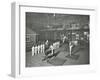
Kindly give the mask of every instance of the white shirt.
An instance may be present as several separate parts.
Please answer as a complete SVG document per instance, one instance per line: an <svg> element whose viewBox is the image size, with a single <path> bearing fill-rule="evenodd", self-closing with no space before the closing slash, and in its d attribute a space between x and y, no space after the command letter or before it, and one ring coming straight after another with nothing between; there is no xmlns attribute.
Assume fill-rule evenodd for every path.
<svg viewBox="0 0 100 80"><path fill-rule="evenodd" d="M42 44L40 46L41 50L41 54L43 51Z"/></svg>
<svg viewBox="0 0 100 80"><path fill-rule="evenodd" d="M39 47L35 46L35 56L37 54L38 48Z"/></svg>
<svg viewBox="0 0 100 80"><path fill-rule="evenodd" d="M33 45L32 50L32 57L34 55L34 51L36 50L34 50L35 48Z"/></svg>
<svg viewBox="0 0 100 80"><path fill-rule="evenodd" d="M38 45L38 55L40 52L40 45Z"/></svg>

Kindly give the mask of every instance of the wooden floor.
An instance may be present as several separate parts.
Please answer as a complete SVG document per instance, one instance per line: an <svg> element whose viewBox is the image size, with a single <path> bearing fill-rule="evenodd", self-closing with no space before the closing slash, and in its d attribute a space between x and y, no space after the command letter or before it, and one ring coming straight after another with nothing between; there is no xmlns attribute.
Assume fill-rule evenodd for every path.
<svg viewBox="0 0 100 80"><path fill-rule="evenodd" d="M60 51L58 55L55 57L60 58L66 60L63 65L78 65L85 64L89 64L89 46L85 45L84 47L78 46L74 47L72 52L72 56L69 56L69 48L67 44L63 44L60 48L55 51ZM55 66L49 63L45 60L46 61L42 61L42 59L43 59L45 55L43 53L33 56L31 56L32 52L30 51L31 52L26 52L26 67L33 67L48 66Z"/></svg>

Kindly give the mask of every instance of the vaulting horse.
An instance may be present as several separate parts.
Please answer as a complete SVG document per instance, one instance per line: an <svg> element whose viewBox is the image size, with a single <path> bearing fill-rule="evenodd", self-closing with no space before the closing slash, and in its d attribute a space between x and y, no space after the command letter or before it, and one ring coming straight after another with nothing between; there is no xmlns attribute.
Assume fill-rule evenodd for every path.
<svg viewBox="0 0 100 80"><path fill-rule="evenodd" d="M49 59L50 59L57 56L59 52L54 53L56 52L55 51L58 47L59 49L60 42L56 42L49 46L49 49L46 50L45 53L45 57L42 61Z"/></svg>

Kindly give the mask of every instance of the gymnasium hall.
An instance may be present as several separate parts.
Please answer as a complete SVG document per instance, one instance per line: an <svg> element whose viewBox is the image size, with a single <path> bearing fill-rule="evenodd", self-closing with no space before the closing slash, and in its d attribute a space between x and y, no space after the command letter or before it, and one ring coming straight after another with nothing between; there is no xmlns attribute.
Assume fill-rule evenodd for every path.
<svg viewBox="0 0 100 80"><path fill-rule="evenodd" d="M25 57L26 67L33 67L48 66L52 66L75 65L87 65L90 63L89 59L90 55L89 50L89 39L90 31L89 20L90 16L88 15L73 14L69 14L51 13L44 13L30 12L26 12L25 17L26 15L26 31L25 35L26 40L25 42L26 48L25 46L26 53Z"/></svg>

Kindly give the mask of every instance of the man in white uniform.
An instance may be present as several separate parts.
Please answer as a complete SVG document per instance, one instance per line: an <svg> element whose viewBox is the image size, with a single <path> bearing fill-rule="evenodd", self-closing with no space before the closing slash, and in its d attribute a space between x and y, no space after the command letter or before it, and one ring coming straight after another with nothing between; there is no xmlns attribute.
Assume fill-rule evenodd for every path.
<svg viewBox="0 0 100 80"><path fill-rule="evenodd" d="M64 36L63 39L63 44L65 42L66 38L66 36Z"/></svg>
<svg viewBox="0 0 100 80"><path fill-rule="evenodd" d="M50 47L51 51L51 55L53 55L53 52L54 48L52 44Z"/></svg>
<svg viewBox="0 0 100 80"><path fill-rule="evenodd" d="M59 48L60 42L56 42L56 48Z"/></svg>
<svg viewBox="0 0 100 80"><path fill-rule="evenodd" d="M34 53L35 49L34 51L35 47L33 45L32 50L32 56L34 56Z"/></svg>
<svg viewBox="0 0 100 80"><path fill-rule="evenodd" d="M38 48L36 44L35 49L35 55L37 55L37 52Z"/></svg>
<svg viewBox="0 0 100 80"><path fill-rule="evenodd" d="M52 48L52 46L55 50L56 48L56 43L52 43L54 44L49 47Z"/></svg>
<svg viewBox="0 0 100 80"><path fill-rule="evenodd" d="M40 53L43 53L42 43L40 46L40 51L41 49Z"/></svg>
<svg viewBox="0 0 100 80"><path fill-rule="evenodd" d="M72 49L73 45L71 41L69 44L69 45L70 57L72 53Z"/></svg>
<svg viewBox="0 0 100 80"><path fill-rule="evenodd" d="M44 44L42 45L43 53L45 52L45 45Z"/></svg>
<svg viewBox="0 0 100 80"><path fill-rule="evenodd" d="M48 45L48 40L44 43L47 45Z"/></svg>
<svg viewBox="0 0 100 80"><path fill-rule="evenodd" d="M38 48L38 55L40 52L40 48L41 48L39 43Z"/></svg>

